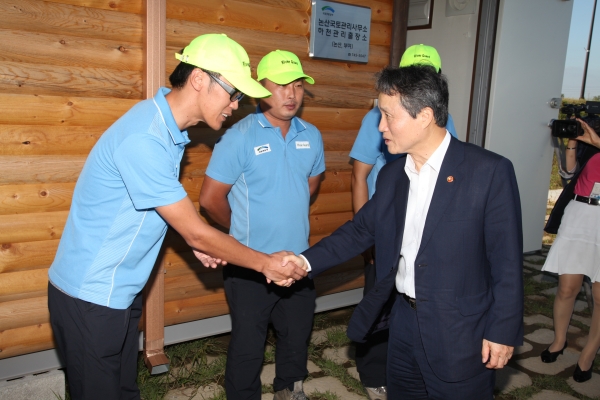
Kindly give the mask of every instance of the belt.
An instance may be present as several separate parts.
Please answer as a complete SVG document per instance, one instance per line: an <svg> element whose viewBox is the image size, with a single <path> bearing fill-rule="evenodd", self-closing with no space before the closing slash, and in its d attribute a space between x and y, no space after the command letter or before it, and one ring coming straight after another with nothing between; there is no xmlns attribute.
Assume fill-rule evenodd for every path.
<svg viewBox="0 0 600 400"><path fill-rule="evenodd" d="M600 205L600 200L595 198L586 197L578 195L574 195L574 200L580 202L585 203L590 205L594 205L596 206Z"/></svg>
<svg viewBox="0 0 600 400"><path fill-rule="evenodd" d="M416 310L417 307L416 300L415 298L412 298L403 293L400 294L409 305L412 309Z"/></svg>

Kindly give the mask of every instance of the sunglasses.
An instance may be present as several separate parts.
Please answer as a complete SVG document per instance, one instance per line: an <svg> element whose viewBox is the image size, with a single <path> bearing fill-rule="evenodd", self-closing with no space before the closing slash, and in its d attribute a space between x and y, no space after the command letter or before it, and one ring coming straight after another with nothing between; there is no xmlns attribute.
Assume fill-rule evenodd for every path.
<svg viewBox="0 0 600 400"><path fill-rule="evenodd" d="M212 79L224 89L230 96L230 101L232 102L239 101L244 97L244 93L243 93L234 87L231 86L226 83L218 78L209 73L205 71L210 77Z"/></svg>

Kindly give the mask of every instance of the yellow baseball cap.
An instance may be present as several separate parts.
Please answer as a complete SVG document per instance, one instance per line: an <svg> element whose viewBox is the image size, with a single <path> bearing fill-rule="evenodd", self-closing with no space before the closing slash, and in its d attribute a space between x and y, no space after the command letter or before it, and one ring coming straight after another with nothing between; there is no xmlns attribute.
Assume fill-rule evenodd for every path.
<svg viewBox="0 0 600 400"><path fill-rule="evenodd" d="M431 65L439 72L441 68L441 59L437 51L434 47L421 44L408 47L402 56L399 67L404 67L417 64Z"/></svg>
<svg viewBox="0 0 600 400"><path fill-rule="evenodd" d="M224 34L206 34L197 37L187 46L183 50L182 54L176 53L175 57L182 62L207 70L219 73L224 77L236 88L246 95L256 98L268 97L272 94L258 82L251 77L250 61L246 52L243 47L233 40L229 38Z"/></svg>
<svg viewBox="0 0 600 400"><path fill-rule="evenodd" d="M279 85L285 85L298 79L303 78L310 84L314 84L314 79L304 73L300 61L296 55L290 52L281 50L275 50L264 56L259 63L257 69L258 81L266 78Z"/></svg>

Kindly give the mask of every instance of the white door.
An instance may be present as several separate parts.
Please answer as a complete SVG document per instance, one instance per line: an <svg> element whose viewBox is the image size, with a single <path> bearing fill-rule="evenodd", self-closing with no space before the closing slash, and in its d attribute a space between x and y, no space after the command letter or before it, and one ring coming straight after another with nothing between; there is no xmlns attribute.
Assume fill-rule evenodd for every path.
<svg viewBox="0 0 600 400"><path fill-rule="evenodd" d="M523 218L524 252L533 251L541 248L552 159L552 152L550 130L547 125L551 118L557 118L558 110L549 107L550 98L560 98L573 2L568 0L501 0L500 4L494 61L491 84L490 98L485 147L510 159L514 165L519 187Z"/></svg>

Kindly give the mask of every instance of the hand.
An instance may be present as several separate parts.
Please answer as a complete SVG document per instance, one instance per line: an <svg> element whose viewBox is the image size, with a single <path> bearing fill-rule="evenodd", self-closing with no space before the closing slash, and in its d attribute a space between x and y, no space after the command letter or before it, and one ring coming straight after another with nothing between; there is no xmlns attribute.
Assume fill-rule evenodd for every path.
<svg viewBox="0 0 600 400"><path fill-rule="evenodd" d="M193 249L193 253L204 266L207 267L215 268L220 265L225 266L228 262L220 259L214 258L208 255L197 250Z"/></svg>
<svg viewBox="0 0 600 400"><path fill-rule="evenodd" d="M270 254L270 261L261 271L266 277L268 283L273 282L281 286L289 286L297 280L304 278L307 274L306 270L300 267L292 260L286 259L289 257L295 257L292 252L283 251L281 252Z"/></svg>
<svg viewBox="0 0 600 400"><path fill-rule="evenodd" d="M600 149L600 138L596 132L585 122L577 117L577 121L579 121L584 131L584 135L578 137L575 139L596 147Z"/></svg>
<svg viewBox="0 0 600 400"><path fill-rule="evenodd" d="M512 356L513 355L514 347L495 343L489 341L483 338L482 351L482 363L486 363L486 368L491 369L500 369L504 367Z"/></svg>

